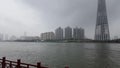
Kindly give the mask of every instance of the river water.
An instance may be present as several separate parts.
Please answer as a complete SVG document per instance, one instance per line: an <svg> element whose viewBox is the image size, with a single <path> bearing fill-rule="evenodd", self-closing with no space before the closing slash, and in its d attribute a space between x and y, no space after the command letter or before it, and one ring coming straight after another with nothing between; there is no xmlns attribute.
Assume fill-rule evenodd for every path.
<svg viewBox="0 0 120 68"><path fill-rule="evenodd" d="M43 67L44 66L48 66L50 68L65 68L63 67L67 65L71 68L120 68L120 44L112 43L79 43L43 43L21 42L0 42L0 56L1 58L5 56L7 59L14 60L21 59L23 63L24 62L30 63L32 64L36 64L38 62L42 62Z"/></svg>

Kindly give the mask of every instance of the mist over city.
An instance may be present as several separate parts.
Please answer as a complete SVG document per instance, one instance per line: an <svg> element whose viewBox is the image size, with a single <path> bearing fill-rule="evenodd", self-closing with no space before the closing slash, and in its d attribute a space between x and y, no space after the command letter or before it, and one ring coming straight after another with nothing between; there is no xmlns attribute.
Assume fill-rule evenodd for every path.
<svg viewBox="0 0 120 68"><path fill-rule="evenodd" d="M13 35L18 37L23 36L25 32L29 36L40 36L41 33L46 32L53 31L53 32L59 27L65 28L65 27L69 26L73 28L76 27L81 27L85 29L85 37L93 39L95 34L95 29L97 13L97 0L34 0L0 0L0 33L6 35L13 36ZM112 39L116 36L119 37L120 37L120 31L117 29L120 29L119 24L120 20L120 16L119 11L120 13L120 7L119 0L106 0L107 6L108 24L109 22L110 35Z"/></svg>
<svg viewBox="0 0 120 68"><path fill-rule="evenodd" d="M120 29L119 25L120 21L120 0L0 0L0 68L120 68Z"/></svg>

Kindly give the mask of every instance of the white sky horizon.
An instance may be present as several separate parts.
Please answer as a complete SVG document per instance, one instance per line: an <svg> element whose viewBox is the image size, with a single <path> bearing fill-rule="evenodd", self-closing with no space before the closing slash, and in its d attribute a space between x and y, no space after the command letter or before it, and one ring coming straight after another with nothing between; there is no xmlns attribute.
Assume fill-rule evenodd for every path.
<svg viewBox="0 0 120 68"><path fill-rule="evenodd" d="M24 35L24 32L27 32L27 35L30 36L40 36L40 33L46 32L53 31L57 28L60 27L64 28L68 26L73 27L71 28L78 26L76 27L81 27L85 29L85 33L86 37L91 38L93 39L94 37L96 21L97 11L97 0L0 0L0 33L5 34L3 35L7 34L10 36L14 35L19 37L20 36ZM120 33L119 29L120 29L119 25L120 19L120 7L119 0L106 0L107 4L107 8L108 20L110 32L111 38L114 38L114 36L118 36L120 39Z"/></svg>

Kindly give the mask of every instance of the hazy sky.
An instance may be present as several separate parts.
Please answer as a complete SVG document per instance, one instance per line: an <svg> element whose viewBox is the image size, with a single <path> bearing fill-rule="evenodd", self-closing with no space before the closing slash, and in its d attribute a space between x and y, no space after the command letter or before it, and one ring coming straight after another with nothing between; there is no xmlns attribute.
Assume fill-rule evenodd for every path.
<svg viewBox="0 0 120 68"><path fill-rule="evenodd" d="M41 32L53 31L58 27L60 26L64 28L67 26L76 27L76 26L84 28L86 33L86 37L93 38L94 36L95 26L96 22L97 6L97 0L0 0L0 33L6 34L19 36L24 34L24 32L27 32L27 35L40 35ZM118 36L120 37L120 0L106 0L107 2L107 8L108 14L109 26L112 39L114 36Z"/></svg>

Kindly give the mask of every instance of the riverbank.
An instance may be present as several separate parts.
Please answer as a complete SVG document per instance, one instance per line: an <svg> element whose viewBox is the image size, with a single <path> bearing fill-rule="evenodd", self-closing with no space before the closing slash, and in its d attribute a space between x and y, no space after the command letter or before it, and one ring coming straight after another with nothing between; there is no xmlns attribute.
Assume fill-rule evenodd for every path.
<svg viewBox="0 0 120 68"><path fill-rule="evenodd" d="M104 41L90 40L48 40L44 41L38 40L14 40L10 41L12 40L9 40L5 41L0 41L1 42L48 42L61 43L120 43L120 40L114 40Z"/></svg>

